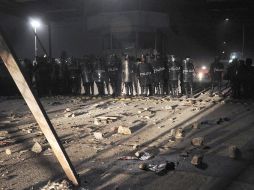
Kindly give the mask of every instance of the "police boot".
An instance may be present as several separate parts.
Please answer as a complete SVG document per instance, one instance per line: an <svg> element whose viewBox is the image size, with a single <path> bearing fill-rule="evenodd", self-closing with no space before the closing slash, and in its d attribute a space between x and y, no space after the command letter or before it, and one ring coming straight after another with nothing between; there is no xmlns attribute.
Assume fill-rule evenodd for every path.
<svg viewBox="0 0 254 190"><path fill-rule="evenodd" d="M130 96L133 96L133 87L131 83L129 87L130 91Z"/></svg>

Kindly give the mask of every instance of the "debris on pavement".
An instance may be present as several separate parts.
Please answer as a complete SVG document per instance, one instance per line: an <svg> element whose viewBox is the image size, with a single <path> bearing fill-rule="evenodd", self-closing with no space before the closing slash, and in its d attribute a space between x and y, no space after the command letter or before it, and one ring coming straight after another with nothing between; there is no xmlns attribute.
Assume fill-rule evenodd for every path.
<svg viewBox="0 0 254 190"><path fill-rule="evenodd" d="M194 122L191 127L193 128L191 129L199 129L200 127L200 123L198 122Z"/></svg>
<svg viewBox="0 0 254 190"><path fill-rule="evenodd" d="M37 142L35 142L31 150L33 152L37 153L38 154L42 152L42 146Z"/></svg>
<svg viewBox="0 0 254 190"><path fill-rule="evenodd" d="M201 155L194 155L192 158L191 163L192 165L197 166L201 166L203 158L203 156Z"/></svg>
<svg viewBox="0 0 254 190"><path fill-rule="evenodd" d="M118 133L120 134L127 135L131 135L132 133L131 129L127 127L123 126L119 126L118 129Z"/></svg>
<svg viewBox="0 0 254 190"><path fill-rule="evenodd" d="M182 128L178 128L177 130L176 128L175 137L176 139L180 139L184 137L184 130Z"/></svg>
<svg viewBox="0 0 254 190"><path fill-rule="evenodd" d="M11 155L12 153L11 149L6 149L5 152L7 155Z"/></svg>
<svg viewBox="0 0 254 190"><path fill-rule="evenodd" d="M228 149L229 153L229 157L233 159L235 159L239 158L240 154L240 151L238 147L234 145L231 145L231 147L230 145Z"/></svg>
<svg viewBox="0 0 254 190"><path fill-rule="evenodd" d="M163 175L167 173L168 171L176 169L175 168L175 163L166 161L166 162L159 164L151 164L143 163L139 165L139 169L147 171L151 171L156 173L158 175Z"/></svg>
<svg viewBox="0 0 254 190"><path fill-rule="evenodd" d="M100 140L104 139L103 134L100 132L94 132L93 134L95 138L95 139Z"/></svg>
<svg viewBox="0 0 254 190"><path fill-rule="evenodd" d="M71 183L66 180L61 181L63 182L53 182L49 181L47 185L41 188L41 190L72 190L73 188Z"/></svg>
<svg viewBox="0 0 254 190"><path fill-rule="evenodd" d="M194 146L202 146L204 143L204 137L195 137L197 138L193 138L191 141L191 144Z"/></svg>
<svg viewBox="0 0 254 190"><path fill-rule="evenodd" d="M148 160L154 157L155 156L147 152L141 151L139 153L139 151L135 153L135 156L123 156L117 159L120 160L139 160L143 161Z"/></svg>

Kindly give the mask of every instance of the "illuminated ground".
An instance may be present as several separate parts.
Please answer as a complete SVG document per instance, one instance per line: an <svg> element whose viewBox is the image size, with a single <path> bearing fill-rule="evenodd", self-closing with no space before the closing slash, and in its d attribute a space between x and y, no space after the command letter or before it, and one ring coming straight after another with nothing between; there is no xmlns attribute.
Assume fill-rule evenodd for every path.
<svg viewBox="0 0 254 190"><path fill-rule="evenodd" d="M60 97L42 98L42 102L48 113L54 126L62 141L70 158L81 177L82 187L89 189L170 189L222 189L254 189L253 179L254 169L253 161L254 151L253 147L254 125L254 105L252 101L233 101L215 96L210 98L207 93L202 93L192 101L184 99L174 100L167 98L151 98L115 99L110 98L89 100L84 97ZM0 145L0 188L5 189L29 189L33 187L37 189L45 185L48 181L62 178L64 175L57 161L50 151L48 143L44 138L22 99L0 99L0 130L8 131L6 138L12 141L10 145ZM147 162L158 163L166 160L179 163L174 171L169 171L165 176L159 176L154 173L141 170L138 167L141 161L123 161L117 160L120 156L129 155L133 156L138 150L145 150L150 153L154 154L154 158ZM241 151L241 157L235 161L228 157L228 149L229 145L237 145ZM95 125L93 119L100 116L117 116L117 120L107 124ZM183 128L185 132L184 138L171 142L170 131L174 128ZM194 154L204 154L203 168L195 168L190 162ZM190 144L191 138L200 136L205 137L205 147L195 148ZM130 127L133 132L130 136L118 134L115 130L120 125ZM37 155L30 150L36 140L43 145L43 152ZM192 122L209 120L204 124L198 129L191 129ZM94 139L94 132L101 132L105 135L103 140ZM76 117L65 117L64 110L68 107ZM215 122L222 117L226 117L230 120L219 124ZM10 149L13 154L7 155L5 149ZM140 146L137 150L133 150L133 145Z"/></svg>

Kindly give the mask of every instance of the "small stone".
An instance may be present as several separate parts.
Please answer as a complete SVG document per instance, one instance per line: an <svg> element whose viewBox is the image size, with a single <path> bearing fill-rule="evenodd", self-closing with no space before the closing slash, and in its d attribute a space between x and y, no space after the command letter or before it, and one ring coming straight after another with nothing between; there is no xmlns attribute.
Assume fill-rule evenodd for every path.
<svg viewBox="0 0 254 190"><path fill-rule="evenodd" d="M192 157L191 164L195 166L200 166L202 164L203 156L201 155L195 155Z"/></svg>
<svg viewBox="0 0 254 190"><path fill-rule="evenodd" d="M184 137L184 132L182 128L178 128L176 131L175 136L176 139L179 139Z"/></svg>
<svg viewBox="0 0 254 190"><path fill-rule="evenodd" d="M123 126L119 126L118 128L118 132L119 134L130 135L132 134L131 130L128 128Z"/></svg>
<svg viewBox="0 0 254 190"><path fill-rule="evenodd" d="M102 124L98 118L95 118L94 120L94 124L97 125L101 125Z"/></svg>
<svg viewBox="0 0 254 190"><path fill-rule="evenodd" d="M176 130L175 129L171 129L170 134L171 137L175 136L176 132Z"/></svg>
<svg viewBox="0 0 254 190"><path fill-rule="evenodd" d="M204 143L204 138L202 137L196 137L198 138L193 138L191 142L192 145L195 146L202 146Z"/></svg>
<svg viewBox="0 0 254 190"><path fill-rule="evenodd" d="M144 116L144 118L149 120L150 118L150 116Z"/></svg>
<svg viewBox="0 0 254 190"><path fill-rule="evenodd" d="M7 155L11 155L12 153L13 152L9 149L6 149L5 152Z"/></svg>
<svg viewBox="0 0 254 190"><path fill-rule="evenodd" d="M139 148L139 145L136 144L135 145L134 144L132 148L134 149L132 150L135 150Z"/></svg>
<svg viewBox="0 0 254 190"><path fill-rule="evenodd" d="M192 129L199 129L200 127L200 126L199 122L194 122L192 125Z"/></svg>
<svg viewBox="0 0 254 190"><path fill-rule="evenodd" d="M165 109L168 110L173 110L173 107L171 106L165 106Z"/></svg>
<svg viewBox="0 0 254 190"><path fill-rule="evenodd" d="M240 151L237 146L233 145L231 145L231 147L230 145L228 149L229 153L229 157L233 159L237 159L239 156Z"/></svg>
<svg viewBox="0 0 254 190"><path fill-rule="evenodd" d="M67 112L71 112L71 109L70 108L66 108L65 110L65 114Z"/></svg>
<svg viewBox="0 0 254 190"><path fill-rule="evenodd" d="M0 136L7 136L8 135L8 131L0 131Z"/></svg>
<svg viewBox="0 0 254 190"><path fill-rule="evenodd" d="M37 142L36 141L31 150L31 151L37 153L38 154L42 152L42 146Z"/></svg>
<svg viewBox="0 0 254 190"><path fill-rule="evenodd" d="M143 163L139 165L139 169L144 170L146 170L148 166L146 163Z"/></svg>
<svg viewBox="0 0 254 190"><path fill-rule="evenodd" d="M94 132L93 134L96 139L98 140L102 140L104 138L102 133L100 132Z"/></svg>
<svg viewBox="0 0 254 190"><path fill-rule="evenodd" d="M68 117L66 118L72 117L72 114L74 113L68 112L64 114L64 117Z"/></svg>

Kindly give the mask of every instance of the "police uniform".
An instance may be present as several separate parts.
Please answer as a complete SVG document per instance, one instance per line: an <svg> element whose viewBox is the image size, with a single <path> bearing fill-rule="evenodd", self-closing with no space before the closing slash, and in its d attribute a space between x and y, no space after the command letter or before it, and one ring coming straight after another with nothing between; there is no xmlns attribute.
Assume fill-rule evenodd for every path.
<svg viewBox="0 0 254 190"><path fill-rule="evenodd" d="M221 93L221 88L223 77L224 69L224 65L219 60L219 58L216 58L214 62L211 64L210 69L211 85L211 90L210 95L212 95L214 90L214 85L217 84L218 86L218 90L220 95Z"/></svg>
<svg viewBox="0 0 254 190"><path fill-rule="evenodd" d="M187 97L191 96L192 98L193 94L193 81L194 75L195 69L194 71L194 66L191 59L190 58L186 58L183 62L183 67L182 65L183 73L183 82L184 86L185 94Z"/></svg>

